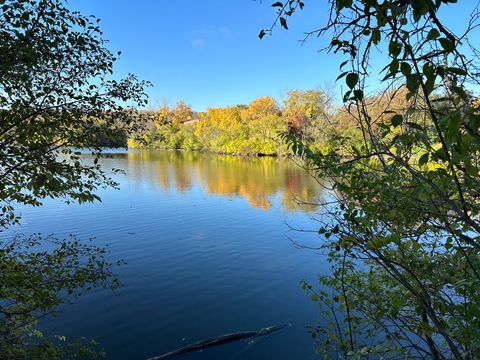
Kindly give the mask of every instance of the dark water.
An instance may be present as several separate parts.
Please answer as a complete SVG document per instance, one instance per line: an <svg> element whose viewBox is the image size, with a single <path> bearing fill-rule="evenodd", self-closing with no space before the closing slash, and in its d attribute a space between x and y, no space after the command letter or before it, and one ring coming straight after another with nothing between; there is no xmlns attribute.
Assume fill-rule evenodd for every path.
<svg viewBox="0 0 480 360"><path fill-rule="evenodd" d="M125 259L127 263L115 270L125 286L113 293L103 290L96 290L82 297L73 305L62 307L57 318L44 320L42 326L46 333L64 335L68 338L83 336L97 338L107 350L107 359L142 359L167 352L195 341L232 332L260 329L266 326L289 323L286 329L251 342L232 343L181 357L187 359L316 359L312 341L304 325L319 323L319 310L300 287L301 279L313 280L327 269L322 257L311 250L296 247L292 240L310 244L319 241L313 234L290 232L287 223L299 228L315 228L316 224L311 218L316 208L297 204L294 197L311 202L322 197L321 187L300 169L286 160L268 158L248 159L191 153L131 151L103 160L105 168L123 168L127 174L116 176L122 190L101 190L102 202L84 205L67 205L57 200L47 201L42 208L22 208L23 224L17 231L25 233L35 232L52 233L59 235L76 234L84 238L95 237L99 245L110 244L110 259Z"/></svg>

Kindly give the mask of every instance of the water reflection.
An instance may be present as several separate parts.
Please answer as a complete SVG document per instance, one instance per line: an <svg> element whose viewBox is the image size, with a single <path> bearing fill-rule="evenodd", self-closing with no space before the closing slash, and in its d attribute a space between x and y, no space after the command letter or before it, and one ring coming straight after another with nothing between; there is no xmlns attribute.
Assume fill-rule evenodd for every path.
<svg viewBox="0 0 480 360"><path fill-rule="evenodd" d="M192 152L158 151L152 150L128 151L128 167L129 177L134 179L138 184L147 182L151 186L157 186L166 191L175 191L182 193L197 187L211 194L229 197L237 196L245 198L252 207L259 209L267 210L272 207L272 202L277 195L280 199L282 208L286 212L295 211L314 211L315 207L309 204L302 204L301 202L315 203L319 201L322 194L322 187L295 164L288 160L268 157L260 158L248 158L229 156L211 155Z"/></svg>

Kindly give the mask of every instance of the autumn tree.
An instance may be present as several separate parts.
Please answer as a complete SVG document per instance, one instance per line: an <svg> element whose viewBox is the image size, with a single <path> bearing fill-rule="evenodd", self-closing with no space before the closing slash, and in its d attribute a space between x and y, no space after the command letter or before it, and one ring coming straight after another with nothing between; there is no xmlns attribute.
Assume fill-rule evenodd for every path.
<svg viewBox="0 0 480 360"><path fill-rule="evenodd" d="M264 96L266 97L261 97L254 100L248 105L246 109L242 111L241 117L245 122L254 121L264 117L279 115L280 113L280 109L275 99L269 96Z"/></svg>
<svg viewBox="0 0 480 360"><path fill-rule="evenodd" d="M325 136L322 137L322 132L331 127L331 118L333 106L332 97L326 91L314 90L290 90L283 102L284 108L283 115L287 120L291 132L303 135L305 139L315 140L320 141L325 140Z"/></svg>
<svg viewBox="0 0 480 360"><path fill-rule="evenodd" d="M186 103L182 101L178 101L171 111L171 120L173 124L177 125L192 119L193 117L193 113L190 105L187 105Z"/></svg>
<svg viewBox="0 0 480 360"><path fill-rule="evenodd" d="M217 127L222 130L229 131L235 131L239 129L242 124L241 111L238 107L234 106L222 108L208 108L206 116L209 120L213 126Z"/></svg>
<svg viewBox="0 0 480 360"><path fill-rule="evenodd" d="M168 101L163 101L161 105L157 111L155 113L155 125L157 129L172 122L172 112L169 104Z"/></svg>

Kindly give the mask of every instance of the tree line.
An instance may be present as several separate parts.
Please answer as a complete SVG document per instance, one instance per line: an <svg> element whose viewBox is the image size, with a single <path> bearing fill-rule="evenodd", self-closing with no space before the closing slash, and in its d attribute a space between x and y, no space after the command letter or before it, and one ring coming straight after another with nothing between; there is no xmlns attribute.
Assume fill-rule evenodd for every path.
<svg viewBox="0 0 480 360"><path fill-rule="evenodd" d="M269 96L257 98L247 105L239 105L217 108L208 108L205 112L194 113L190 106L181 101L177 102L173 107L164 104L158 111L153 113L148 124L144 126L142 131L132 135L128 142L128 147L148 147L172 149L199 150L229 154L256 155L283 155L289 151L278 135L283 132L296 133L306 140L313 142L319 142L325 138L324 130L332 129L334 118L332 114L332 97L324 91L318 90L293 90L289 92L281 107L276 100Z"/></svg>
<svg viewBox="0 0 480 360"><path fill-rule="evenodd" d="M283 135L291 135L307 144L313 149L326 151L337 144L338 136L348 136L351 143L361 142L362 134L356 123L351 110L335 102L332 91L316 89L313 90L290 90L280 105L273 97L267 96L257 98L247 105L237 105L225 107L209 108L204 112L194 112L191 106L180 100L173 107L165 103L156 111L143 112L143 116L138 117L139 124L135 132L125 133L128 138L126 142L130 148L152 148L163 149L196 150L225 154L244 155L267 155L272 156L293 155L292 150L284 140ZM366 106L376 118L375 122L379 122L388 114L401 114L407 107L404 88L400 87L398 89L375 93L365 98Z"/></svg>

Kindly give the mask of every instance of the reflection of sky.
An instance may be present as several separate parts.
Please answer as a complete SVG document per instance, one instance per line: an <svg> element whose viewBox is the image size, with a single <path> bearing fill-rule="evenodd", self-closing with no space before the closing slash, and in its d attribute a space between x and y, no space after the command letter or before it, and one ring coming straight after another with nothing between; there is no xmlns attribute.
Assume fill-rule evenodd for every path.
<svg viewBox="0 0 480 360"><path fill-rule="evenodd" d="M37 208L22 207L23 224L12 231L27 233L54 233L59 237L75 234L81 239L94 238L97 245L109 245L109 258L125 259L127 264L115 269L124 285L116 294L97 290L79 299L73 306L63 307L57 318L42 322L42 328L48 334L61 334L71 338L86 335L98 339L107 350L109 359L143 359L181 347L183 338L190 342L235 331L255 330L267 326L291 322L293 326L250 346L242 342L213 349L205 354L191 354L192 359L230 359L238 352L242 352L238 359L292 358L315 359L312 342L303 325L318 320L318 308L301 289L300 280L307 279L314 282L317 274L328 270L322 257L309 250L295 248L287 236L318 243L319 237L310 233L292 234L286 225L285 199L291 194L286 188L288 175L296 174L296 169L274 159L241 160L203 155L176 154L172 152L165 155L143 154L144 159L133 156L117 155L101 161L105 168L123 168L127 170L125 175L116 176L121 190L106 189L99 192L103 202L80 205L66 205L58 200L45 200L45 206ZM287 221L299 228L316 227L308 212L288 212ZM268 211L252 207L245 194L252 194L253 199L260 197L263 190L267 192L264 197L272 204ZM177 190L178 175L183 179L181 191ZM161 181L166 166L170 177ZM302 174L299 170L299 184L303 184ZM229 176L223 183L219 176Z"/></svg>

